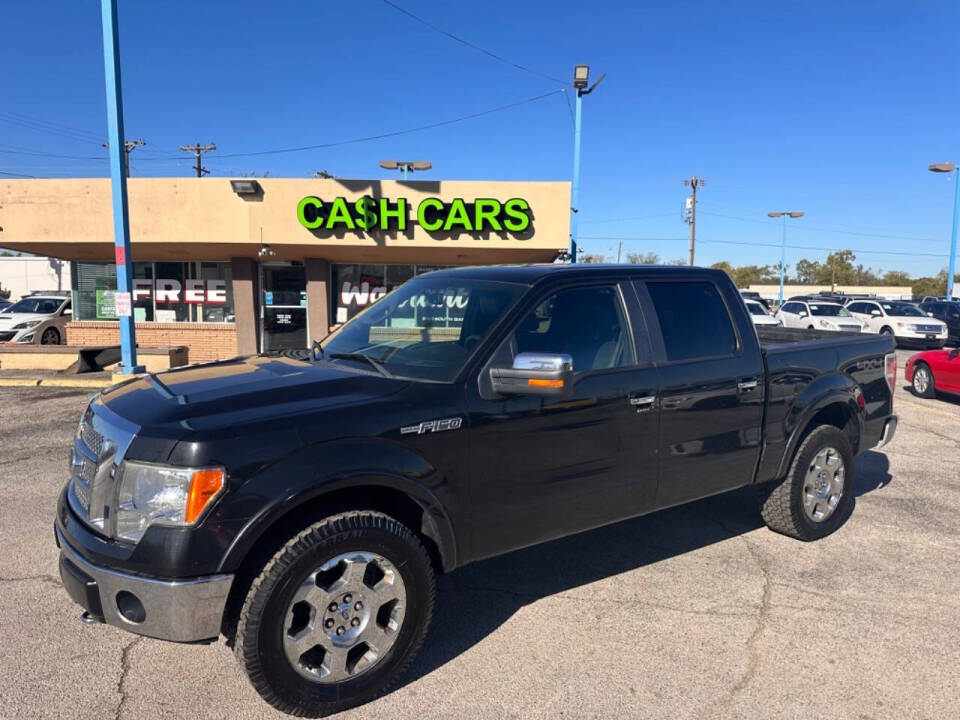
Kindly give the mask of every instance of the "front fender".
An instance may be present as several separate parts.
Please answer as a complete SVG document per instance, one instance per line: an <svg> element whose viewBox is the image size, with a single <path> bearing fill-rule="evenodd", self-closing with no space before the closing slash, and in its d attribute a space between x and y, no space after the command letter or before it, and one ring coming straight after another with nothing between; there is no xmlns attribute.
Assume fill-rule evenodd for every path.
<svg viewBox="0 0 960 720"><path fill-rule="evenodd" d="M417 453L403 445L380 439L346 439L310 446L289 455L248 480L230 496L231 515L248 519L228 547L218 572L234 571L264 534L291 511L324 495L351 487L376 486L400 491L416 502L423 510L423 526L412 530L423 532L437 544L445 570L456 566L456 540L449 514L434 492L447 481L439 471Z"/></svg>
<svg viewBox="0 0 960 720"><path fill-rule="evenodd" d="M809 423L818 413L833 404L841 404L848 409L856 424L855 436L859 442L864 422L864 414L857 401L859 387L855 381L847 375L835 372L817 378L803 389L797 396L783 419L783 437L787 438L774 477L783 477L789 469L790 463Z"/></svg>

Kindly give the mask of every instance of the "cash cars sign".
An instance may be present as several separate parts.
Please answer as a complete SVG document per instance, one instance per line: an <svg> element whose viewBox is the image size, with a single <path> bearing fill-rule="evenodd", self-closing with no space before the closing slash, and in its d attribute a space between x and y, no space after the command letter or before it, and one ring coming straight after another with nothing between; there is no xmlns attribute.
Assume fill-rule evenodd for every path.
<svg viewBox="0 0 960 720"><path fill-rule="evenodd" d="M492 232L518 234L529 231L531 227L530 203L521 198L513 198L503 201L491 198L477 198L469 202L459 197L447 202L435 197L424 198L414 207L405 197L396 199L364 197L352 201L340 196L329 201L308 195L300 201L297 208L298 221L307 229L328 231L349 230L360 232L378 230L385 231L392 230L405 231L414 220L425 232L439 234Z"/></svg>

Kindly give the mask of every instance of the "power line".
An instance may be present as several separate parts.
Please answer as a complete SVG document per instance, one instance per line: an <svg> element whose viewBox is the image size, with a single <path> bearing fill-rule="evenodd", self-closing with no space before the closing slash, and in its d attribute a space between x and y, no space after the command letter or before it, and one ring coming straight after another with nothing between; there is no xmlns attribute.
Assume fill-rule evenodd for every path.
<svg viewBox="0 0 960 720"><path fill-rule="evenodd" d="M215 142L208 145L201 145L199 142L191 146L179 146L181 151L194 153L196 159L196 163L193 167L196 171L197 177L200 178L205 174L209 174L209 170L202 166L202 155L216 149Z"/></svg>
<svg viewBox="0 0 960 720"><path fill-rule="evenodd" d="M553 81L565 86L569 84L568 82L540 72L514 62L445 30L418 16L389 0L382 0L386 5L420 23L434 31L503 63L525 72Z"/></svg>
<svg viewBox="0 0 960 720"><path fill-rule="evenodd" d="M919 237L895 235L880 234L857 231L841 230L819 227L815 227L804 224L801 230L807 230L826 233L885 239L931 242L939 243L943 241L935 239ZM766 225L777 225L777 223L765 220L730 215L707 211L701 211L703 214L741 221L761 224Z"/></svg>
<svg viewBox="0 0 960 720"><path fill-rule="evenodd" d="M663 217L675 217L677 212L671 212L669 213L662 213L637 216L631 216L615 218L608 218L588 220L580 220L581 224L622 222L627 221L651 219Z"/></svg>
<svg viewBox="0 0 960 720"><path fill-rule="evenodd" d="M384 133L341 141L304 146L242 153L217 154L210 156L217 158L247 157L296 152L334 147L388 138L449 125L514 108L520 106L538 101L564 91L565 90L555 90L543 94L501 106L459 117L412 128ZM160 159L158 158L144 158L143 161Z"/></svg>
<svg viewBox="0 0 960 720"><path fill-rule="evenodd" d="M31 175L25 174L0 171L0 175L23 178L36 179L38 177Z"/></svg>
<svg viewBox="0 0 960 720"><path fill-rule="evenodd" d="M856 254L874 254L904 256L933 257L946 257L946 253L922 253L911 251L887 251L850 248L842 248L850 250ZM611 241L622 241L627 242L634 241L643 242L672 240L677 241L687 240L687 238L656 238L625 236L584 236L584 239ZM781 248L780 243L771 243L744 241L718 240L701 240L700 243L727 244L760 247L768 247ZM839 248L832 247L794 245L785 245L790 249L808 250L834 252Z"/></svg>

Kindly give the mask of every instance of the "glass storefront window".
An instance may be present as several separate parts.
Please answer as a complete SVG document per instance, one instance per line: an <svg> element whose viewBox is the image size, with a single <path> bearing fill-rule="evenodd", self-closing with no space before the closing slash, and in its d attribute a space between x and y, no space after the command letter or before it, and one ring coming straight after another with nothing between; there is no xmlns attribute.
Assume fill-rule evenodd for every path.
<svg viewBox="0 0 960 720"><path fill-rule="evenodd" d="M133 306L136 322L234 322L232 283L232 269L229 263L205 262L200 263L158 262L136 262L132 264ZM116 269L114 264L74 261L72 265L72 286L75 310L72 317L76 320L115 320L114 297L116 290Z"/></svg>
<svg viewBox="0 0 960 720"><path fill-rule="evenodd" d="M393 265L347 264L335 264L332 269L333 306L335 309L334 324L342 324L377 300L417 275L441 268L441 266L404 264ZM408 308L408 318L396 317L392 318L393 325L397 326L405 320L412 326L414 322L413 309Z"/></svg>

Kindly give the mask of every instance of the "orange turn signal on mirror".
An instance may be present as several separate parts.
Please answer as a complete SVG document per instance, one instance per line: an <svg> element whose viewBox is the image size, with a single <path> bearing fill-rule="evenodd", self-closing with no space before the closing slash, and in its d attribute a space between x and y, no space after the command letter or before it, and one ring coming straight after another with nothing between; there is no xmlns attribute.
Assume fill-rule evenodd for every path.
<svg viewBox="0 0 960 720"><path fill-rule="evenodd" d="M528 385L534 387L538 387L563 388L563 380L555 379L550 379L528 378Z"/></svg>
<svg viewBox="0 0 960 720"><path fill-rule="evenodd" d="M207 470L199 470L193 473L191 480L185 511L185 523L193 523L201 515L203 511L224 487L224 471L220 469L211 469Z"/></svg>

